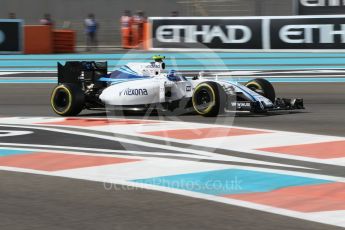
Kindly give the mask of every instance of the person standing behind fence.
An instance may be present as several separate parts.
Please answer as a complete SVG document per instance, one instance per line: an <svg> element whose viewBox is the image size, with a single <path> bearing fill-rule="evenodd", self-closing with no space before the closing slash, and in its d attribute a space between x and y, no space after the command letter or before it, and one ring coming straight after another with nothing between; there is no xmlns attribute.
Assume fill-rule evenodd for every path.
<svg viewBox="0 0 345 230"><path fill-rule="evenodd" d="M54 24L53 20L51 19L51 15L49 14L44 14L44 16L41 20L40 18L40 24L43 25L53 26Z"/></svg>
<svg viewBox="0 0 345 230"><path fill-rule="evenodd" d="M121 18L121 29L122 43L122 47L125 48L131 48L132 46L132 33L131 29L132 25L132 20L131 13L129 10L125 10L124 13L124 14Z"/></svg>
<svg viewBox="0 0 345 230"><path fill-rule="evenodd" d="M16 14L12 12L10 12L8 16L9 19L16 19Z"/></svg>
<svg viewBox="0 0 345 230"><path fill-rule="evenodd" d="M133 20L132 30L133 38L133 44L135 48L141 48L138 46L141 46L143 41L144 31L144 25L146 21L146 19L143 11L138 11L136 15L134 15Z"/></svg>
<svg viewBox="0 0 345 230"><path fill-rule="evenodd" d="M89 14L87 18L84 21L86 36L86 50L89 51L91 47L96 47L97 45L97 36L98 24L95 18L94 14Z"/></svg>
<svg viewBox="0 0 345 230"><path fill-rule="evenodd" d="M178 11L172 11L171 13L171 17L178 17L179 15Z"/></svg>

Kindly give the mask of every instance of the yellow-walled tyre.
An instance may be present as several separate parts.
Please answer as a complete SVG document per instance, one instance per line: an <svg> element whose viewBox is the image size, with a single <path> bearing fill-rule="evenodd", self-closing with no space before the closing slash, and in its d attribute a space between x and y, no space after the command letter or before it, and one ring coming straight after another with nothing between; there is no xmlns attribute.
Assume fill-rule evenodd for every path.
<svg viewBox="0 0 345 230"><path fill-rule="evenodd" d="M245 86L255 92L269 99L274 103L275 101L275 97L276 97L274 88L270 82L265 79L261 78L256 78L258 79L254 79L246 83Z"/></svg>
<svg viewBox="0 0 345 230"><path fill-rule="evenodd" d="M75 116L77 115L83 110L85 102L85 97L83 91L77 85L71 84L65 83L67 84L62 84L55 87L51 95L51 106L54 112L59 115L64 116Z"/></svg>
<svg viewBox="0 0 345 230"><path fill-rule="evenodd" d="M203 82L196 86L196 87L193 93L192 100L193 107L196 112L200 115L207 117L212 117L216 116L223 111L224 111L224 107L220 97L221 93L221 90L217 83L213 82Z"/></svg>

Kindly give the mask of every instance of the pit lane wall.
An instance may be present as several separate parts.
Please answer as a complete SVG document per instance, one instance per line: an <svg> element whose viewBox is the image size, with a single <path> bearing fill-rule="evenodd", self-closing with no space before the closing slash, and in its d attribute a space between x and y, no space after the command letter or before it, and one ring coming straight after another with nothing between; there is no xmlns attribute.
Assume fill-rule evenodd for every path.
<svg viewBox="0 0 345 230"><path fill-rule="evenodd" d="M18 54L22 53L29 54L39 54L62 53L74 53L75 51L76 38L75 31L71 30L59 30L55 29L51 26L41 25L24 25L24 21L19 19L0 19L0 54Z"/></svg>
<svg viewBox="0 0 345 230"><path fill-rule="evenodd" d="M306 51L329 50L345 50L345 15L319 15L315 16L297 16L243 17L149 17L150 31L148 39L150 41L149 50L205 50L209 49L229 51L249 50L266 51L282 51L297 50Z"/></svg>

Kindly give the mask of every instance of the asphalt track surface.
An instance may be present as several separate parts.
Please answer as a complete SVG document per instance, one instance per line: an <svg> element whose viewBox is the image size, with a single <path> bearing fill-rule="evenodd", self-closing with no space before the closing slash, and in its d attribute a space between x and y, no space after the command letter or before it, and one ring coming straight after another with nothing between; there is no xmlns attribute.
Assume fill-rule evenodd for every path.
<svg viewBox="0 0 345 230"><path fill-rule="evenodd" d="M345 136L345 126L341 125L345 122L345 96L344 91L345 87L345 83L275 83L274 86L276 90L277 97L295 98L298 97L304 98L306 110L301 111L283 112L279 112L263 115L239 114L234 120L234 124L239 126L302 132L331 135ZM0 98L1 116L56 116L50 107L50 94L55 84L0 84ZM201 122L214 124L218 122L222 124L226 123L228 117L205 118L187 115L185 116L179 116L178 119L185 121ZM99 116L104 117L105 113L97 111L84 111L80 116ZM132 114L128 117L135 118L144 117L139 114ZM154 114L149 119L158 119Z"/></svg>
<svg viewBox="0 0 345 230"><path fill-rule="evenodd" d="M255 210L161 192L139 189L105 190L102 183L39 175L0 171L1 184L0 195L0 229L263 229L341 229L336 227ZM240 126L341 136L345 136L345 104L344 83L280 83L275 85L278 97L301 97L305 99L306 110L299 112L285 112L266 115L258 115L238 114L234 119L234 124ZM0 84L0 116L56 116L51 110L49 104L49 97L54 84ZM30 143L36 142L62 144L73 146L87 146L91 148L122 148L118 143L95 140L88 140L83 138L51 135L42 131L35 138L15 140L15 142ZM180 120L187 121L224 124L227 118L205 118L197 116L178 116ZM342 167L327 166L321 169L329 175L344 176L344 171ZM105 116L105 113L84 111L82 117ZM132 115L136 119L142 115ZM149 119L157 119L154 115ZM268 156L265 160L272 161ZM11 142L10 137L5 142ZM228 153L235 155L240 153Z"/></svg>

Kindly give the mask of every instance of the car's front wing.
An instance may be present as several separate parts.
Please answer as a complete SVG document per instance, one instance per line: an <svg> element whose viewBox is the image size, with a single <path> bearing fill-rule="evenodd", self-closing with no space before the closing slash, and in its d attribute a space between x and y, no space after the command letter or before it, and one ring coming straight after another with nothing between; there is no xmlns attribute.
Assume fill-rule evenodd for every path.
<svg viewBox="0 0 345 230"><path fill-rule="evenodd" d="M226 111L240 111L257 112L255 113L272 111L285 110L296 110L305 109L303 99L299 98L293 99L281 98L277 98L273 104L274 105L267 106L263 103L259 101L251 102L253 101L235 101L228 103L227 102Z"/></svg>

